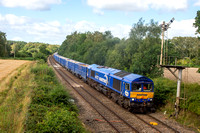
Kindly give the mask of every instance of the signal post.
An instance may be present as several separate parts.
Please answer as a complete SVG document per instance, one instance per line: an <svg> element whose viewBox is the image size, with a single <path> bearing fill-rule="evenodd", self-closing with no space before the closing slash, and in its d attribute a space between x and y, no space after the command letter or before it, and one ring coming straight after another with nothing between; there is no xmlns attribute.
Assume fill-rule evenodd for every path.
<svg viewBox="0 0 200 133"><path fill-rule="evenodd" d="M174 18L172 18L169 23L165 24L165 21L163 21L162 25L161 23L162 31L162 39L161 48L160 63L160 67L162 67L166 68L176 77L177 81L177 90L176 97L175 108L175 112L174 116L178 117L178 114L180 110L179 106L180 102L181 85L182 77L182 70L186 68L184 66L170 65L165 65L165 61L164 62L164 66L163 64L163 55L164 39L164 35L165 31L167 31L170 25L174 20ZM175 74L177 73L175 73L178 69L178 75ZM171 68L174 68L175 69L173 72ZM165 60L165 56L164 58Z"/></svg>

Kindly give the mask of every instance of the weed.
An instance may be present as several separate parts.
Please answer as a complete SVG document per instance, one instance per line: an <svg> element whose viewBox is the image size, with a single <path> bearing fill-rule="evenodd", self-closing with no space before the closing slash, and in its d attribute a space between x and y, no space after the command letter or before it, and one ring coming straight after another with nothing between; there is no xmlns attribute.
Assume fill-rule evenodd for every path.
<svg viewBox="0 0 200 133"><path fill-rule="evenodd" d="M200 126L199 116L200 114L200 85L196 84L183 84L182 82L181 87L181 97L184 97L184 89L185 91L186 100L185 102L181 100L180 103L180 110L181 108L180 114L178 120L181 123L185 125L187 125L194 128L199 128ZM162 111L167 111L169 116L173 115L174 113L174 105L176 97L176 90L177 86L176 85L177 83L168 79L162 78L158 78L153 80L155 85L155 93L154 102L158 109L160 106Z"/></svg>
<svg viewBox="0 0 200 133"><path fill-rule="evenodd" d="M11 78L8 85L7 84L7 89L6 89L0 93L0 104L1 102L0 109L0 131L3 132L17 132L22 131L23 128L22 123L23 123L26 111L25 107L29 102L24 103L23 101L29 96L26 96L30 93L29 84L29 80L31 80L30 77L31 79L30 73L27 73L28 66L23 66L18 69L18 73L16 74L12 77ZM28 77L25 81L23 77L27 77L26 75L30 75Z"/></svg>
<svg viewBox="0 0 200 133"><path fill-rule="evenodd" d="M1 92L0 93L0 104L2 104L6 97L9 91L9 89L7 89Z"/></svg>
<svg viewBox="0 0 200 133"><path fill-rule="evenodd" d="M32 101L30 105L28 114L27 119L25 124L25 128L26 132L84 132L84 130L80 122L77 117L78 116L77 111L78 113L77 107L69 100L71 99L70 95L66 92L64 87L59 83L52 68L48 67L47 64L44 64L40 62L40 63L31 68L31 73L35 74L35 78L34 79L36 83L36 87L32 90L33 94L32 97Z"/></svg>

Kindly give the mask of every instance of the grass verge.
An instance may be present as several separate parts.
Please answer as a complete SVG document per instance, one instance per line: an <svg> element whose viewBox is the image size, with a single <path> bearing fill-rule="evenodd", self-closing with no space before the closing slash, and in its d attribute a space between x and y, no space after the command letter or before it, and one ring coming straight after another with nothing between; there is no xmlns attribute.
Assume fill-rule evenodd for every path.
<svg viewBox="0 0 200 133"><path fill-rule="evenodd" d="M185 98L185 100L181 100L180 102L180 106L181 110L177 119L176 120L182 124L192 128L197 130L195 131L200 131L200 85L196 84L187 83L189 84L184 83L186 84L181 84L181 98ZM164 78L155 78L157 79L153 79L155 86L155 93L154 102L157 107L162 111L164 112L166 111L168 116L171 117L173 117L174 113L174 105L176 98L176 93L177 83L174 81Z"/></svg>
<svg viewBox="0 0 200 133"><path fill-rule="evenodd" d="M30 70L30 63L25 65L24 65L15 71L13 75L10 79L5 79L1 81L1 84L5 84L1 86L0 99L0 131L3 132L23 132L24 130L23 126L27 110L28 110L28 106L30 102L30 98L31 88L35 85L31 82L34 76L30 74L29 68Z"/></svg>
<svg viewBox="0 0 200 133"><path fill-rule="evenodd" d="M67 92L66 92L64 87L59 83L52 68L48 67L47 64L41 64L39 63L34 65L31 69L31 74L32 74L36 75L34 77L35 87L32 91L32 100L29 109L25 125L25 132L79 132L86 132L78 118L78 111L76 106L71 102L71 98Z"/></svg>

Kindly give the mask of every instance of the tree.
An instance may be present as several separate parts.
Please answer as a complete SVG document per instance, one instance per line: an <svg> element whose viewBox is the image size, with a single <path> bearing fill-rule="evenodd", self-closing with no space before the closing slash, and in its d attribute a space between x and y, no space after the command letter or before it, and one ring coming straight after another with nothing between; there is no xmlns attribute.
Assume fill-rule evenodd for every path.
<svg viewBox="0 0 200 133"><path fill-rule="evenodd" d="M5 56L4 57L8 56L10 51L10 46L5 42L7 41L6 37L6 33L0 31L0 57L1 57Z"/></svg>
<svg viewBox="0 0 200 133"><path fill-rule="evenodd" d="M175 37L169 41L171 42L169 43L171 47L169 47L169 50L171 54L169 55L172 56L178 57L178 59L185 59L183 58L188 57L188 62L189 60L190 64L185 63L188 65L199 65L200 60L199 57L200 44L200 40L198 38L194 37ZM182 62L181 60L180 62ZM182 65L184 65L183 63Z"/></svg>
<svg viewBox="0 0 200 133"><path fill-rule="evenodd" d="M46 55L49 55L50 53L47 49L47 45L43 44L39 47L39 52L40 52Z"/></svg>
<svg viewBox="0 0 200 133"><path fill-rule="evenodd" d="M196 34L200 34L200 10L197 11L197 16L195 18L195 23L193 23L194 27L197 28L196 33Z"/></svg>
<svg viewBox="0 0 200 133"><path fill-rule="evenodd" d="M15 43L10 47L12 47L12 51L10 51L14 54L14 58L15 58L17 53L19 49L19 44Z"/></svg>

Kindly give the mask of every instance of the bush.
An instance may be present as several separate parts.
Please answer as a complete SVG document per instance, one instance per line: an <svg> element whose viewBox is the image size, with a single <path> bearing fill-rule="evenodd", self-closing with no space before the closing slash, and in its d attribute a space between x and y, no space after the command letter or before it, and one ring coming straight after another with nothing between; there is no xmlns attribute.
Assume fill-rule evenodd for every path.
<svg viewBox="0 0 200 133"><path fill-rule="evenodd" d="M187 100L187 106L188 110L190 110L192 112L197 113L195 114L200 115L200 94L196 94L192 96Z"/></svg>
<svg viewBox="0 0 200 133"><path fill-rule="evenodd" d="M70 111L63 109L59 109L55 111L48 111L45 116L43 121L37 124L35 131L38 132L62 132L69 133L84 132L83 128L82 128L81 124L77 119L76 114L75 116L73 115L77 113L72 112L68 112Z"/></svg>
<svg viewBox="0 0 200 133"><path fill-rule="evenodd" d="M36 52L32 54L32 56L35 60L42 59L45 61L46 61L48 56L40 52Z"/></svg>
<svg viewBox="0 0 200 133"><path fill-rule="evenodd" d="M173 81L171 81L167 79L161 78L155 78L157 79L153 79L154 83L154 91L155 91L154 95L155 93L154 98L154 103L156 106L158 108L165 105L169 100L174 100L170 97L174 95L175 97L176 83Z"/></svg>
<svg viewBox="0 0 200 133"><path fill-rule="evenodd" d="M175 101L176 97L176 93L177 83L168 79L160 78L156 78L158 79L153 79L154 83L155 89L154 103L158 108L167 104L168 103L172 104L173 105ZM183 104L185 103L181 101L180 104L180 106L183 110L183 108L187 109L192 112L198 115L200 115L200 85L196 84L182 84L181 87L181 97L184 97L184 90L185 88L186 101L186 105Z"/></svg>
<svg viewBox="0 0 200 133"><path fill-rule="evenodd" d="M78 116L77 112L78 112L77 108L70 100L71 98L67 91L65 91L65 88L60 84L56 78L53 70L45 64L43 64L40 62L31 69L31 73L35 74L35 80L36 86L33 90L32 101L30 105L25 127L26 127L26 132L84 132L84 130L82 126L77 117Z"/></svg>
<svg viewBox="0 0 200 133"><path fill-rule="evenodd" d="M37 75L36 78L39 76L43 76L42 77L46 75L46 76L55 77L55 74L53 70L51 70L53 69L49 67L45 64L41 64L37 65L31 69L31 72Z"/></svg>
<svg viewBox="0 0 200 133"><path fill-rule="evenodd" d="M49 109L47 106L41 105L39 104L35 104L31 103L29 107L29 112L28 112L26 121L25 126L26 132L34 132L35 130L35 128L37 124L38 123L42 122L46 114Z"/></svg>

